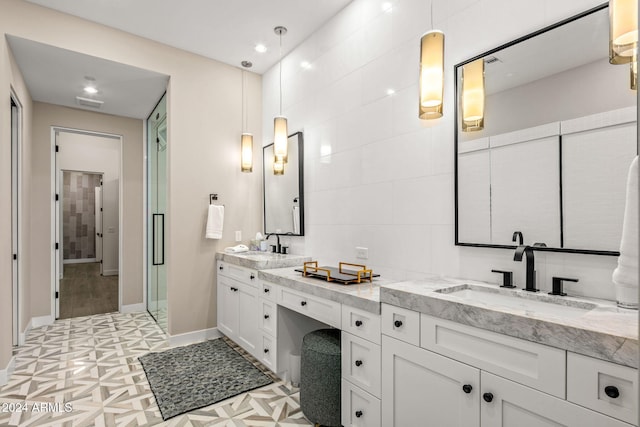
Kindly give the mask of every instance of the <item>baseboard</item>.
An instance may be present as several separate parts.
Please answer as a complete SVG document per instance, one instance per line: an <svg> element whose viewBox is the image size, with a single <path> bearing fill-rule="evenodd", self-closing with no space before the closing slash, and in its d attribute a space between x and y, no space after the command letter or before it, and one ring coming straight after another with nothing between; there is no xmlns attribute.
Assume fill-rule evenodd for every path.
<svg viewBox="0 0 640 427"><path fill-rule="evenodd" d="M116 276L119 274L119 270L117 269L113 270L103 270L102 276Z"/></svg>
<svg viewBox="0 0 640 427"><path fill-rule="evenodd" d="M0 386L3 386L7 384L9 379L11 376L15 368L15 356L12 356L6 368L1 370L0 371Z"/></svg>
<svg viewBox="0 0 640 427"><path fill-rule="evenodd" d="M24 331L19 334L19 340L18 345L21 346L26 342L26 339L30 330L32 329L33 325L33 319L30 319L29 322L25 328Z"/></svg>
<svg viewBox="0 0 640 427"><path fill-rule="evenodd" d="M63 260L63 264L72 264L89 263L93 263L97 262L97 259L95 258L89 258L85 259L69 259Z"/></svg>
<svg viewBox="0 0 640 427"><path fill-rule="evenodd" d="M50 315L46 316L34 317L31 320L31 328L37 328L39 327L53 324L55 320L54 316Z"/></svg>
<svg viewBox="0 0 640 427"><path fill-rule="evenodd" d="M222 335L217 328L212 328L181 334L177 335L173 335L169 337L169 343L171 347L175 347L182 346L217 338L221 337Z"/></svg>
<svg viewBox="0 0 640 427"><path fill-rule="evenodd" d="M146 311L146 308L144 303L138 303L136 304L122 305L120 309L120 313L126 313L141 312Z"/></svg>

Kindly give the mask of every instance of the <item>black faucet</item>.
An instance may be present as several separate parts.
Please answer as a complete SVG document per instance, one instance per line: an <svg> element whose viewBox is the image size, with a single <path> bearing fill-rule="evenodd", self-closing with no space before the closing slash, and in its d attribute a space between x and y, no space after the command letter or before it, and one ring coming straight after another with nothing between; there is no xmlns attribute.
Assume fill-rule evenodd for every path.
<svg viewBox="0 0 640 427"><path fill-rule="evenodd" d="M517 247L514 256L514 261L522 261L523 255L525 255L526 261L526 284L524 290L531 292L539 292L536 286L535 259L534 259L533 247L536 247L546 247L546 244L542 243L534 243L533 246L524 245L522 244ZM514 242L516 236L514 232Z"/></svg>
<svg viewBox="0 0 640 427"><path fill-rule="evenodd" d="M519 242L519 245L523 245L523 235L521 231L516 231L513 233L512 240L514 242L516 242L517 238Z"/></svg>
<svg viewBox="0 0 640 427"><path fill-rule="evenodd" d="M275 235L277 240L277 243L275 247L274 245L275 250L273 252L277 253L281 253L281 246L279 238L279 234L275 233L271 233L266 235L265 240L268 240L269 237Z"/></svg>

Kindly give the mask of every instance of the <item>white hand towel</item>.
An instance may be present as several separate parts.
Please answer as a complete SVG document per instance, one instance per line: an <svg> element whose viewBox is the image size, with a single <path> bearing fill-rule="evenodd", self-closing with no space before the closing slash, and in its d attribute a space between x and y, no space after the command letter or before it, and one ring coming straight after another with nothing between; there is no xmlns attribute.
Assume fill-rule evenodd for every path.
<svg viewBox="0 0 640 427"><path fill-rule="evenodd" d="M636 156L631 165L628 177L626 198L619 258L617 268L613 271L612 279L616 287L616 295L619 305L630 307L637 307L638 302L637 297L639 268L638 211L638 194L639 190L638 183L638 157Z"/></svg>
<svg viewBox="0 0 640 427"><path fill-rule="evenodd" d="M292 210L293 224L293 233L296 234L300 234L300 223L299 208L298 206L294 206Z"/></svg>
<svg viewBox="0 0 640 427"><path fill-rule="evenodd" d="M205 238L210 239L221 239L222 237L224 217L224 205L209 205L207 222L206 229Z"/></svg>

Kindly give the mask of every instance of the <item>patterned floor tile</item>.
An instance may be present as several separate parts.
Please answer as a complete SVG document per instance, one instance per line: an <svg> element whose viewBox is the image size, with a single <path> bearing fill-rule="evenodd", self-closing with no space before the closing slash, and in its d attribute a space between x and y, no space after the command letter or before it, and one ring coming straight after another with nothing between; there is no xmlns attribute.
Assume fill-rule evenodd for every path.
<svg viewBox="0 0 640 427"><path fill-rule="evenodd" d="M54 324L31 330L25 344L16 350L16 368L8 384L0 389L0 425L29 427L134 426L230 426L237 427L266 426L270 427L311 426L300 411L298 390L276 377L256 360L231 342L230 343L256 366L273 377L274 383L209 406L163 421L138 357L152 351L160 351L169 348L167 338L147 312L126 314L112 313L69 319L58 320Z"/></svg>

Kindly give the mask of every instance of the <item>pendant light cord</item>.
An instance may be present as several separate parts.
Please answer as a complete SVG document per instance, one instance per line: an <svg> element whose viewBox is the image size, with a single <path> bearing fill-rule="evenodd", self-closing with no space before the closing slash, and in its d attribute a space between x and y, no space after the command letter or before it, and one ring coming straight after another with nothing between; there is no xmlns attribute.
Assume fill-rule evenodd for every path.
<svg viewBox="0 0 640 427"><path fill-rule="evenodd" d="M244 92L245 86L245 73L243 69L241 72L241 85L242 107L242 111L241 120L242 124L241 129L242 127L242 133L246 132L245 131L245 90Z"/></svg>
<svg viewBox="0 0 640 427"><path fill-rule="evenodd" d="M279 65L279 100L280 98L279 111L281 117L282 115L282 31L280 31L279 38L279 54L280 58Z"/></svg>
<svg viewBox="0 0 640 427"><path fill-rule="evenodd" d="M435 29L434 28L433 21L433 0L432 0L430 4L430 18L431 30Z"/></svg>

